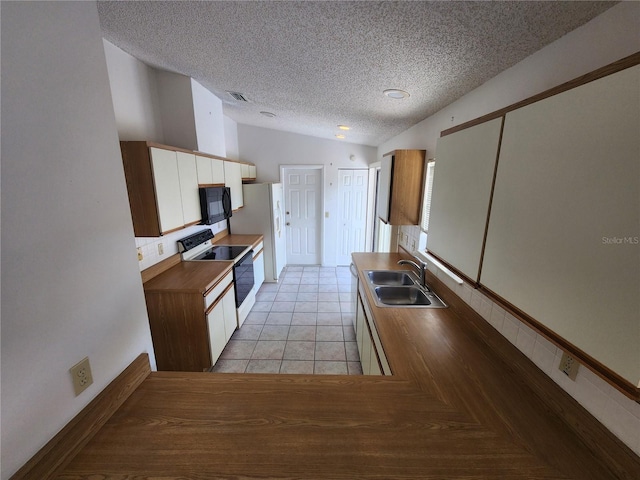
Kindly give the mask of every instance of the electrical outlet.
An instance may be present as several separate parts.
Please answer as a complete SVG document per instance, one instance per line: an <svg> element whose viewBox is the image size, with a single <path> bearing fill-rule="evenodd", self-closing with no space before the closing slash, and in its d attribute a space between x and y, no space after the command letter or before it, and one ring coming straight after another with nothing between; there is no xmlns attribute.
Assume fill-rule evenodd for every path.
<svg viewBox="0 0 640 480"><path fill-rule="evenodd" d="M571 380L575 381L578 372L579 364L575 359L566 352L564 352L559 365L559 370L569 377Z"/></svg>
<svg viewBox="0 0 640 480"><path fill-rule="evenodd" d="M138 261L142 261L143 259L142 247L138 247L137 250Z"/></svg>
<svg viewBox="0 0 640 480"><path fill-rule="evenodd" d="M158 253L159 255L163 255L164 253L163 243L159 243L158 246Z"/></svg>
<svg viewBox="0 0 640 480"><path fill-rule="evenodd" d="M81 393L93 383L92 375L88 357L86 357L75 365L69 370L72 376L72 378L76 396L77 396Z"/></svg>

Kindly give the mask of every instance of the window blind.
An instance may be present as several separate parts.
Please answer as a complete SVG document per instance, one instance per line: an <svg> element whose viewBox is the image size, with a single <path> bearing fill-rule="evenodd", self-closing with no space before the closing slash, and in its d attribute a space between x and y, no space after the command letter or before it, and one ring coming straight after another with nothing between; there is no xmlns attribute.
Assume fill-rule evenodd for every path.
<svg viewBox="0 0 640 480"><path fill-rule="evenodd" d="M425 178L425 184L422 208L421 228L424 232L428 232L429 220L431 204L432 190L434 174L435 160L428 160Z"/></svg>

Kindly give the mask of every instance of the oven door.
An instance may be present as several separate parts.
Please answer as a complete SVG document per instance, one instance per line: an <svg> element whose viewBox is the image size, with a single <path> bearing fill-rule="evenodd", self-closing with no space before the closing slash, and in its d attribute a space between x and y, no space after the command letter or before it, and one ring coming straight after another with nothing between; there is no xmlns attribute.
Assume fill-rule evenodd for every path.
<svg viewBox="0 0 640 480"><path fill-rule="evenodd" d="M243 256L240 260L236 262L233 268L233 273L235 285L236 307L240 307L240 306L251 291L254 285L253 256L253 250L251 250Z"/></svg>

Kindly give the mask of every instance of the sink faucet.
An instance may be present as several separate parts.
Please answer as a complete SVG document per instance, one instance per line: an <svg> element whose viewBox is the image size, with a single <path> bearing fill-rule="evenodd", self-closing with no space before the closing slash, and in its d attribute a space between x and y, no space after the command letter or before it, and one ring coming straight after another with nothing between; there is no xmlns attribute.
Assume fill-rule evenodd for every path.
<svg viewBox="0 0 640 480"><path fill-rule="evenodd" d="M428 288L426 285L426 280L425 278L426 274L426 270L427 264L424 262L417 263L413 261L404 259L397 262L398 265L402 265L407 264L412 266L416 270L419 275L420 283L422 287L428 290Z"/></svg>

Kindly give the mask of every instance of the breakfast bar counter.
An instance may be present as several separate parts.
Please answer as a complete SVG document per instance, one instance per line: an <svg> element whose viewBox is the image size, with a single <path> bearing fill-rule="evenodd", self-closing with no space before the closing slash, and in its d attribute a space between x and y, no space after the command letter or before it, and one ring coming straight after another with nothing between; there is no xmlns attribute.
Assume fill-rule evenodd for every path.
<svg viewBox="0 0 640 480"><path fill-rule="evenodd" d="M591 480L640 478L640 459L601 425L434 276L428 272L427 281L449 307L444 309L376 307L369 289L363 290L393 376L334 376L149 372L147 359L142 355L132 366L139 381L100 428L56 469L52 478L69 479L179 478L202 479L226 478L335 479L560 479ZM355 253L353 257L361 283L365 281L364 270L398 268L399 254Z"/></svg>

